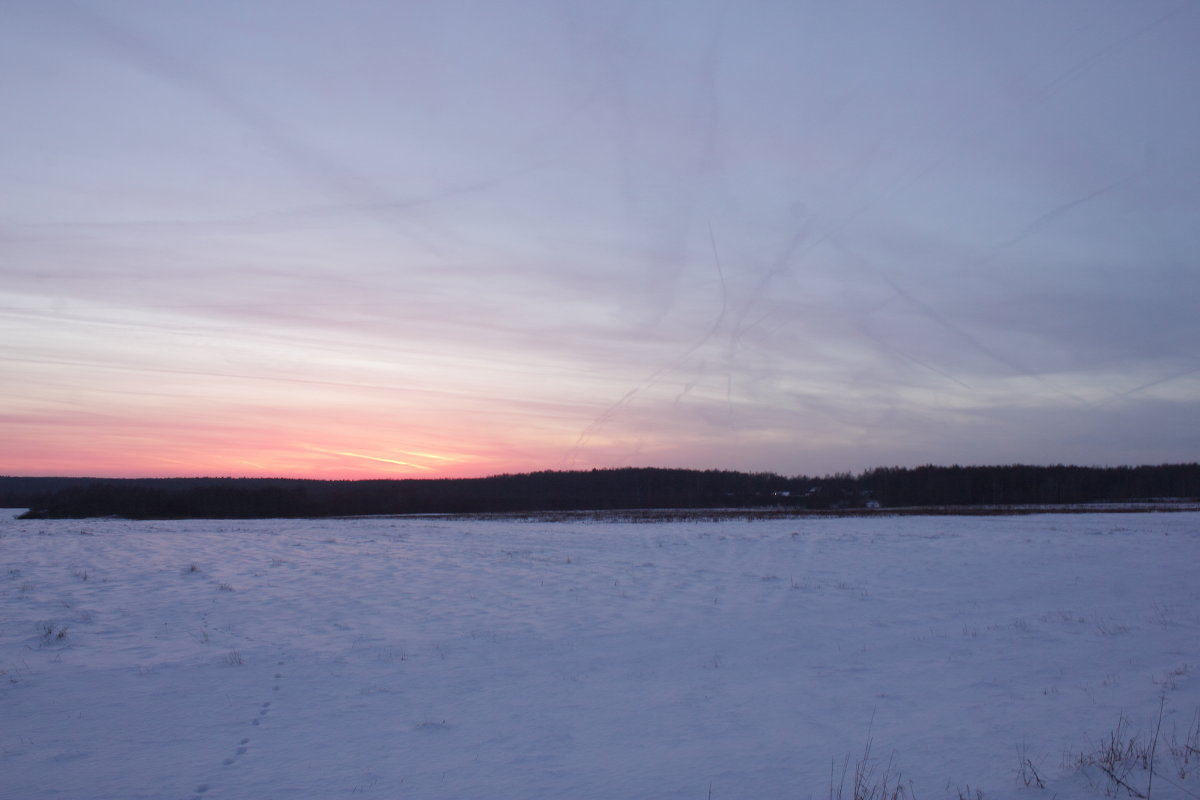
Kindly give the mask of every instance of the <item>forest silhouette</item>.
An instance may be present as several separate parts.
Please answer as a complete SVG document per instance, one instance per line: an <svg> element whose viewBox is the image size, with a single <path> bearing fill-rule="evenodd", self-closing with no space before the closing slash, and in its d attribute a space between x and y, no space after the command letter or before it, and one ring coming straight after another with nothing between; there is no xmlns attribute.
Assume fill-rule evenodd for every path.
<svg viewBox="0 0 1200 800"><path fill-rule="evenodd" d="M767 509L816 512L949 507L980 511L1000 507L1094 504L1168 504L1200 498L1200 463L1130 467L1032 466L1028 465L880 467L857 474L843 473L820 477L786 477L773 473L651 468L598 469L587 471L547 471L469 479L331 480L248 478L180 478L124 479L0 477L0 506L28 509L24 518L79 518L113 516L134 519L201 518L287 518L372 515L513 513L655 509Z"/></svg>

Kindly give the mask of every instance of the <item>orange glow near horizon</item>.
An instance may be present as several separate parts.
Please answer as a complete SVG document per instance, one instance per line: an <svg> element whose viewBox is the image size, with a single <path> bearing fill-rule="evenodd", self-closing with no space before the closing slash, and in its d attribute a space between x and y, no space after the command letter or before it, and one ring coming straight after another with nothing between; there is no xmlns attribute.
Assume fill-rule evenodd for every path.
<svg viewBox="0 0 1200 800"><path fill-rule="evenodd" d="M369 433L375 426L358 424L353 427L344 419L299 415L257 428L108 420L100 426L93 420L46 420L46 424L13 431L0 455L0 474L19 476L79 476L107 478L216 476L351 479L426 477L477 477L506 472L527 471L552 467L561 457L561 446L532 449L525 442L518 448L485 432L459 429L455 442L445 441L432 453L430 433L412 437L415 449L403 448L399 436ZM380 420L377 430L388 430Z"/></svg>
<svg viewBox="0 0 1200 800"><path fill-rule="evenodd" d="M168 477L262 477L340 480L403 478L485 477L494 474L537 470L545 466L539 463L520 464L482 458L472 459L472 463L448 462L434 466L362 454L329 450L310 450L314 457L295 451L259 452L249 459L236 452L203 452L181 458L175 448L156 447L154 452L127 451L116 453L83 452L78 454L26 453L11 449L0 464L0 474L27 477L163 478Z"/></svg>
<svg viewBox="0 0 1200 800"><path fill-rule="evenodd" d="M315 451L328 454L372 461L408 467L424 471L433 471L431 467L404 461L350 452L321 450Z"/></svg>

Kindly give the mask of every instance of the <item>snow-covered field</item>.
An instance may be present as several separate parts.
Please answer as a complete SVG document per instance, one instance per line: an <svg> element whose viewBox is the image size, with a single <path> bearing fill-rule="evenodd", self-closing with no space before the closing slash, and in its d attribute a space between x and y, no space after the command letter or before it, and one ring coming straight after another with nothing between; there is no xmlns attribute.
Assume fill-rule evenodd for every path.
<svg viewBox="0 0 1200 800"><path fill-rule="evenodd" d="M0 797L7 798L577 798L827 798L851 793L855 767L870 740L868 784L878 786L888 766L918 798L1090 798L1121 790L1097 766L1079 767L1115 734L1157 746L1151 797L1200 797L1196 723L1200 700L1200 513L733 521L648 524L383 519L230 522L20 521L0 515ZM1118 774L1144 794L1150 770L1117 761Z"/></svg>

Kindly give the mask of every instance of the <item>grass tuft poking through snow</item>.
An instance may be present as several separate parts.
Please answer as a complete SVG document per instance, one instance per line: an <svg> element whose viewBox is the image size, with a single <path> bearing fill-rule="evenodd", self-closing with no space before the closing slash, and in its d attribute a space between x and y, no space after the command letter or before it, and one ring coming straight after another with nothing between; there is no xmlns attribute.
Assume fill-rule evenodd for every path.
<svg viewBox="0 0 1200 800"><path fill-rule="evenodd" d="M1103 785L1108 796L1129 796L1149 800L1155 796L1155 783L1168 796L1197 796L1196 792L1185 785L1193 775L1200 746L1200 707L1191 717L1192 721L1181 740L1177 729L1173 729L1160 751L1166 694L1160 697L1158 713L1153 729L1145 732L1131 731L1129 720L1122 714L1117 723L1095 749L1080 753L1075 759L1075 765L1085 776L1098 771L1104 778L1098 782Z"/></svg>
<svg viewBox="0 0 1200 800"><path fill-rule="evenodd" d="M861 756L855 762L851 773L849 753L844 757L840 769L840 776L835 784L834 778L836 762L831 767L829 800L904 800L913 796L911 785L906 788L901 774L895 767L893 761L894 754L890 755L880 771L877 759L872 757L872 740L868 737ZM847 788L848 776L851 781Z"/></svg>

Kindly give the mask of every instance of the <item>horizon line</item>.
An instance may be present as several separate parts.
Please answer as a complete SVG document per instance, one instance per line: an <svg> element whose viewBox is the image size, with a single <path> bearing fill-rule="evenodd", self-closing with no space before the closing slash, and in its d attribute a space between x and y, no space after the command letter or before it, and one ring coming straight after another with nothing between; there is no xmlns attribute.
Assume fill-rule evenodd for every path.
<svg viewBox="0 0 1200 800"><path fill-rule="evenodd" d="M157 476L34 475L0 474L0 479L37 480L143 481L160 480L254 480L277 481L341 482L396 481L465 481L555 473L580 473L625 471L629 470L695 472L723 472L750 475L770 475L787 479L828 479L846 476L857 477L882 469L916 470L926 468L955 469L1005 468L1072 469L1128 469L1200 466L1200 461L1102 464L1032 463L968 463L938 464L928 462L911 466L899 465L877 465L858 471L846 470L822 474L786 474L769 470L756 471L713 467L684 467L634 466L555 469L551 468L514 472L503 472L472 476L422 476L400 477L391 476L346 478L302 477L279 475L179 475Z"/></svg>

